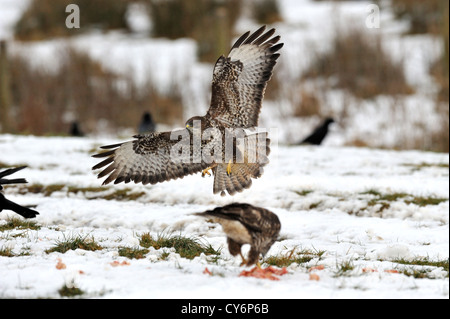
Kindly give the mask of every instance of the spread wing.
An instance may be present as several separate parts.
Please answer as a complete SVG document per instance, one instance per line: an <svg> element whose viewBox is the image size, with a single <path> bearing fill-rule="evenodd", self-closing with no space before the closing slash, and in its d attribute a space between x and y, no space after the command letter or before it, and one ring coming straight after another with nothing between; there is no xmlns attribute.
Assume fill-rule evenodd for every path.
<svg viewBox="0 0 450 319"><path fill-rule="evenodd" d="M201 160L201 157L194 153L189 132L186 130L177 130L179 131L153 133L146 135L136 135L134 140L119 144L111 145L101 147L104 149L109 149L109 151L94 155L95 158L102 158L107 157L103 161L94 166L93 170L103 168L103 169L98 175L98 179L108 175L102 184L105 185L113 181L115 184L123 182L127 183L131 181L144 184L153 184L174 179L181 178L187 175L196 173L209 166Z"/></svg>
<svg viewBox="0 0 450 319"><path fill-rule="evenodd" d="M276 52L282 48L283 43L276 44L280 38L279 36L271 37L275 32L275 28L264 33L265 25L252 34L248 32L241 36L235 43L230 51L228 57L221 56L216 63L213 71L212 94L211 104L208 113L211 117L222 122L225 126L234 127L242 127L247 128L257 126L259 114L266 86L272 75L273 68L279 56Z"/></svg>

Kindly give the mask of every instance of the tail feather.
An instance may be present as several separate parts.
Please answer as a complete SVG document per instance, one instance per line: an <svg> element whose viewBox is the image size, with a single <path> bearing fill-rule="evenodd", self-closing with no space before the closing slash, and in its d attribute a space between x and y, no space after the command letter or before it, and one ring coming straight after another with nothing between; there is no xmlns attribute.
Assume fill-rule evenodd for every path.
<svg viewBox="0 0 450 319"><path fill-rule="evenodd" d="M228 163L222 163L217 165L213 171L214 175L214 180L213 193L216 194L220 192L222 197L226 195L225 190L231 195L249 188L252 184L252 178L258 178L262 176L264 166L269 162L268 155L270 152L270 140L267 136L267 132L263 132L247 136L241 148L237 147L237 151L244 155L243 158L243 162L231 163L230 167L231 171L229 175L227 172Z"/></svg>

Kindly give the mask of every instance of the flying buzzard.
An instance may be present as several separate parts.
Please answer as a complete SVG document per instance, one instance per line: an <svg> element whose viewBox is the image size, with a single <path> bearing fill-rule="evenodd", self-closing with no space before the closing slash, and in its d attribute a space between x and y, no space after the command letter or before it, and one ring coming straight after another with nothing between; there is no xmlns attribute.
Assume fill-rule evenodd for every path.
<svg viewBox="0 0 450 319"><path fill-rule="evenodd" d="M275 214L268 210L260 207L256 207L249 204L239 203L235 203L196 214L208 218L212 218L213 221L221 224L223 229L227 236L227 242L229 251L233 256L240 255L243 261L241 265L249 266L255 264L259 265L258 259L260 254L264 256L276 240L280 232L281 224L278 218ZM245 244L251 245L247 261L242 254L241 248Z"/></svg>
<svg viewBox="0 0 450 319"><path fill-rule="evenodd" d="M19 205L9 200L0 192L0 212L4 210L11 210L24 217L25 218L33 218L40 213L36 211ZM0 173L0 190L2 190L4 185L8 184L27 183L26 179L21 178L17 179L7 179L3 177L8 176L16 172L25 168L27 166L22 166L15 168L11 169L7 169Z"/></svg>
<svg viewBox="0 0 450 319"><path fill-rule="evenodd" d="M231 195L250 187L253 179L261 176L263 167L268 163L269 146L270 142L266 132L247 132L256 127L266 86L271 77L273 68L279 56L278 52L284 44L277 44L280 36L273 36L275 29L264 32L266 27L262 27L253 33L247 32L238 39L232 47L228 57L221 56L216 62L213 72L211 105L205 116L194 116L186 122L186 129L176 130L169 132L155 132L145 135L135 135L135 140L101 147L107 151L93 156L97 158L107 158L93 167L93 170L103 168L97 178L107 177L103 184L135 181L135 183L150 184L181 178L187 175L202 172L202 177L212 169L214 176L213 193L224 196L226 191Z"/></svg>

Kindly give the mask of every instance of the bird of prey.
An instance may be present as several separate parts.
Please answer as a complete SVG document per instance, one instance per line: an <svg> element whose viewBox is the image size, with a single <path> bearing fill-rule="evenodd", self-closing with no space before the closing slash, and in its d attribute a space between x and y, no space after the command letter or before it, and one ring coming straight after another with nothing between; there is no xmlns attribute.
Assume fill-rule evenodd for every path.
<svg viewBox="0 0 450 319"><path fill-rule="evenodd" d="M265 255L276 240L280 232L281 224L278 217L272 212L266 209L243 203L234 203L225 206L206 211L202 213L197 213L194 215L210 218L215 222L220 223L227 236L227 241L229 252L234 256L240 255L242 259L241 265L249 266L255 264L259 266L259 258L260 254ZM242 255L241 248L243 244L250 244L251 247L247 259Z"/></svg>
<svg viewBox="0 0 450 319"><path fill-rule="evenodd" d="M107 176L103 184L135 181L135 183L152 184L179 178L201 172L210 175L210 169L214 175L213 194L226 195L225 191L232 195L252 186L252 178L260 177L268 160L270 140L265 132L255 132L252 128L257 128L259 115L266 86L272 75L272 71L280 54L276 52L282 48L283 43L278 43L281 36L274 36L275 28L265 32L265 25L252 33L248 32L242 35L233 45L227 57L222 56L217 60L213 71L211 104L205 116L193 116L186 123L186 128L169 132L155 132L144 135L135 135L132 141L101 147L109 150L93 156L97 158L107 158L93 167L93 169L103 169L98 175L98 179Z"/></svg>
<svg viewBox="0 0 450 319"><path fill-rule="evenodd" d="M320 145L328 133L328 128L330 124L334 122L333 118L326 118L321 125L316 128L313 132L299 143L299 144L303 144Z"/></svg>
<svg viewBox="0 0 450 319"><path fill-rule="evenodd" d="M11 210L15 212L25 218L33 218L40 214L36 211L19 205L5 198L5 197L0 191L0 213L4 210ZM22 166L16 168L8 169L0 173L0 190L3 190L3 185L10 184L27 183L26 179L21 178L17 179L9 179L3 178L25 168L27 166Z"/></svg>

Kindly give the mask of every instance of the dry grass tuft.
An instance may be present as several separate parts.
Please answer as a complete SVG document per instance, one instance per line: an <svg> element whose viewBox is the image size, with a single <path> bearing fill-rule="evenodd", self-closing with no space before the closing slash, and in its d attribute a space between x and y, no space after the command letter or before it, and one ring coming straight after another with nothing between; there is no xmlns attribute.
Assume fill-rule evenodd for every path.
<svg viewBox="0 0 450 319"><path fill-rule="evenodd" d="M176 124L182 120L183 107L180 89L175 86L166 94L161 93L156 89L156 85L148 81L146 89L138 88L131 78L116 74L102 67L100 63L90 58L87 54L69 47L60 52L61 60L60 67L56 72L30 67L26 60L20 57L13 57L9 61L11 96L14 116L11 123L15 132L43 135L54 134L68 134L70 123L66 118L73 118L79 121L83 130L88 133L97 133L98 120L106 120L108 129L114 132L119 128L129 127L131 122L137 126L144 111L150 110L156 123Z"/></svg>
<svg viewBox="0 0 450 319"><path fill-rule="evenodd" d="M57 36L67 36L76 35L94 28L103 30L116 29L127 29L125 16L127 7L131 0L98 0L94 1L88 0L32 0L28 8L23 14L15 26L15 37L20 40L39 40L51 38ZM80 12L80 28L67 28L65 23L68 15L65 10L68 4L74 4L78 5Z"/></svg>
<svg viewBox="0 0 450 319"><path fill-rule="evenodd" d="M337 32L336 37L334 38L331 51L318 56L316 60L304 74L302 78L336 77L336 87L347 90L357 97L364 99L369 99L381 94L393 95L413 93L413 89L408 85L405 78L402 64L394 62L391 57L384 52L381 43L381 38L378 36L369 36L366 32L354 29L347 32Z"/></svg>
<svg viewBox="0 0 450 319"><path fill-rule="evenodd" d="M166 37L170 39L174 39L188 37L196 40L198 44L198 54L201 61L210 62L215 62L219 56L230 49L230 43L234 35L233 32L235 23L240 14L242 2L239 0L191 0L187 1L183 0L168 0L164 1L154 0L146 0L149 10L150 18L153 24L152 34L156 37Z"/></svg>

